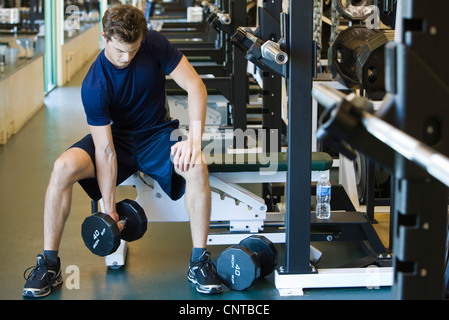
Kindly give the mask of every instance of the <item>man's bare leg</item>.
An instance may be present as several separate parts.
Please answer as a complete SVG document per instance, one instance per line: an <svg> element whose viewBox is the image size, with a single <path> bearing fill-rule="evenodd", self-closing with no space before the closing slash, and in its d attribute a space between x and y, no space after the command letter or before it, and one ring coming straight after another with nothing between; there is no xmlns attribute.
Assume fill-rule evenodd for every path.
<svg viewBox="0 0 449 320"><path fill-rule="evenodd" d="M176 170L177 173L184 177L186 181L185 201L186 209L190 218L190 223L193 248L206 248L210 222L211 204L211 192L209 183L207 166L204 161L201 165L197 165L185 172L183 172Z"/></svg>
<svg viewBox="0 0 449 320"><path fill-rule="evenodd" d="M84 150L77 148L71 148L62 154L56 161L50 179L46 194L44 212L44 250L58 251L65 224L70 212L71 205L73 184L79 180L87 178L93 178L95 175L95 170L90 157Z"/></svg>
<svg viewBox="0 0 449 320"><path fill-rule="evenodd" d="M58 286L63 282L61 272L60 261L58 257L58 252L65 224L70 212L73 184L79 180L90 177L94 177L95 173L94 167L89 155L83 150L78 148L71 148L62 154L55 162L54 166L47 189L44 210L44 253L38 255L36 266L27 269L25 278L26 282L23 289L23 296L37 298L46 296L51 293L52 288Z"/></svg>
<svg viewBox="0 0 449 320"><path fill-rule="evenodd" d="M211 194L207 166L203 157L203 163L200 165L196 165L185 172L175 171L186 179L185 205L190 218L190 224L193 247L188 276L189 281L196 284L196 290L201 293L210 294L220 293L223 291L221 282L213 265L210 260L210 255L206 250L208 233L209 233L211 206Z"/></svg>

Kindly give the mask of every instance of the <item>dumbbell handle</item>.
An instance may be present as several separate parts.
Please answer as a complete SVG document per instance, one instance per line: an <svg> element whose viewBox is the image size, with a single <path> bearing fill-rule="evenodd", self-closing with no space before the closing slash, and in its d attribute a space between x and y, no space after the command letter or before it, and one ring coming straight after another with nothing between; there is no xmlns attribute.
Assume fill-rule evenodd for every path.
<svg viewBox="0 0 449 320"><path fill-rule="evenodd" d="M118 224L122 225L125 229L126 225L127 220L125 219L123 219L119 221Z"/></svg>

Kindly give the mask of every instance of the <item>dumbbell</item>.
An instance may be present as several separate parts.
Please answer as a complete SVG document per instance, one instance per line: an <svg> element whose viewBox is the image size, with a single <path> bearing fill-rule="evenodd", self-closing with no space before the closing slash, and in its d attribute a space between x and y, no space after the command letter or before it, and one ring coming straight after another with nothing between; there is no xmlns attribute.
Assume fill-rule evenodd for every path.
<svg viewBox="0 0 449 320"><path fill-rule="evenodd" d="M142 207L136 202L132 200L126 199L116 203L116 210L120 219L119 223L123 225L124 229L120 232L117 222L108 215L101 212L94 213L85 219L82 225L82 237L87 248L93 253L100 256L106 256L115 252L118 248L122 239L128 242L134 241L139 239L143 236L147 229L147 217Z"/></svg>
<svg viewBox="0 0 449 320"><path fill-rule="evenodd" d="M277 264L277 251L273 243L265 237L260 235L253 235L243 240L237 245L233 245L222 252L217 261L217 271L220 278L225 285L232 290L244 290L250 287L256 278L263 278L273 272Z"/></svg>
<svg viewBox="0 0 449 320"><path fill-rule="evenodd" d="M364 89L367 97L373 100L381 100L385 95L385 77L384 73L385 65L385 46L388 40L384 33L375 29L369 29L362 25L356 24L340 32L329 49L328 51L329 67L332 77L349 89Z"/></svg>

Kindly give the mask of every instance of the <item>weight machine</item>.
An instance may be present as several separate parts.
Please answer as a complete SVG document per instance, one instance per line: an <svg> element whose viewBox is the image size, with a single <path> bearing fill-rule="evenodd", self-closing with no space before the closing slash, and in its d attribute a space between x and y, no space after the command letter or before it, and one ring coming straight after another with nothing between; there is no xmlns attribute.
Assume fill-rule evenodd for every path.
<svg viewBox="0 0 449 320"><path fill-rule="evenodd" d="M176 19L172 17L164 18L164 16L155 16L150 19L151 26L164 35L171 42L173 46L177 48L187 57L192 60L195 57L202 59L206 57L212 60L210 64L197 64L193 61L195 68L199 74L212 74L216 76L223 76L228 75L231 70L227 65L227 61L231 61L225 44L226 40L222 33L218 33L212 29L206 19L209 13L206 7L201 11L201 7L190 7L190 9L200 9L202 19L191 19L183 17ZM229 19L226 23L230 23Z"/></svg>
<svg viewBox="0 0 449 320"><path fill-rule="evenodd" d="M287 195L286 241L287 247L287 269L292 268L294 273L300 271L307 275L301 277L299 285L294 288L291 275L282 267L277 273L277 287L282 295L290 295L303 294L303 288L316 287L366 286L372 277L372 273L358 267L373 264L379 267L376 271L376 285L391 285L392 279L391 260L366 215L359 212L334 212L330 221L318 221L310 212L310 173L306 173L311 164L307 151L311 152L311 134L313 121L311 99L310 93L313 79L316 75L317 47L312 40L308 43L308 27L288 24L297 20L312 24L312 17L306 17L298 12L312 12L312 7L291 3L289 14L283 13L276 27L281 30L282 36L277 43L259 38L262 33L246 28L239 28L232 38L233 43L246 53L246 58L266 72L271 72L288 79L289 101L288 152ZM360 241L368 252L368 256L350 264L354 268L318 270L309 263L309 249L310 241L324 241L316 233L316 229L325 231L327 241L339 240ZM303 30L301 37L292 37L294 30ZM334 230L339 236L334 238L329 230ZM268 44L270 49L268 55L265 48ZM294 228L294 234L289 232L289 228ZM294 42L298 38L302 41Z"/></svg>
<svg viewBox="0 0 449 320"><path fill-rule="evenodd" d="M386 52L386 87L388 94L376 118L365 111L369 103L354 94L347 96L325 87L319 87L314 90L314 97L328 109L327 117L322 121L319 136L332 139L336 147L347 156L352 157L353 153L348 144L366 154L392 171L395 181L393 260L394 269L381 267L375 270L375 281L378 286L393 284L393 297L399 299L441 299L448 287L447 260L447 188L440 182L449 185L448 138L443 128L448 119L447 106L449 91L448 65L444 54L447 44L444 39L449 26L444 14L449 8L448 2L440 1L432 6L413 0L398 1L396 26L398 39L394 45L388 45ZM300 210L303 200L291 196L293 190L306 194L305 176L309 173L303 166L295 166L295 170L289 173L287 203L287 255L286 268L278 271L275 276L276 286L287 293L300 293L303 287L328 286L330 280L335 287L365 286L373 280L373 273L360 270L319 270L314 274L309 265L306 247L309 240L308 224L311 219L306 209ZM289 82L295 84L295 91L289 90L289 119L302 119L310 115L311 68L310 63L313 59L311 53L311 4L290 2L290 30L302 30L304 36L290 39L290 64ZM289 141L289 161L304 161L307 166L307 157L298 154L301 146L308 143L311 129L303 127L311 122L307 119L303 126L289 127L298 137L301 130L305 141ZM302 72L290 72L296 63ZM342 280L342 276L348 273L352 276ZM295 56L303 58L294 61ZM324 277L328 283L321 283ZM439 48L431 51L427 48Z"/></svg>
<svg viewBox="0 0 449 320"><path fill-rule="evenodd" d="M244 57L242 52L231 47L229 43L229 35L238 25L246 25L247 16L246 15L246 1L242 0L222 0L223 6L227 9L222 12L229 12L230 22L222 22L220 23L213 19L214 28L221 32L221 38L227 41L222 41L221 45L230 53L223 57L227 64L227 68L232 69L225 72L224 76L208 77L203 77L202 79L208 89L217 89L229 102L228 111L228 122L235 129L241 129L245 131L247 127L247 106L249 99L249 81L247 73L247 62ZM171 79L167 79L166 89L175 89L180 88ZM186 55L194 53L195 49L186 49ZM184 53L183 49L179 50Z"/></svg>

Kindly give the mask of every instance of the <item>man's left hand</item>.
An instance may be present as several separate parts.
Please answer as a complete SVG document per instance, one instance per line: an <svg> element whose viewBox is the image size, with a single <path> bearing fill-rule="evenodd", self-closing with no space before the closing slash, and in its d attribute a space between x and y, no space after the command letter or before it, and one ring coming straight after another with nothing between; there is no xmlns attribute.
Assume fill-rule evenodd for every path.
<svg viewBox="0 0 449 320"><path fill-rule="evenodd" d="M177 169L184 172L190 170L188 169L197 165L201 164L201 141L197 142L192 141L189 137L189 139L178 142L171 147L172 160L175 167Z"/></svg>

